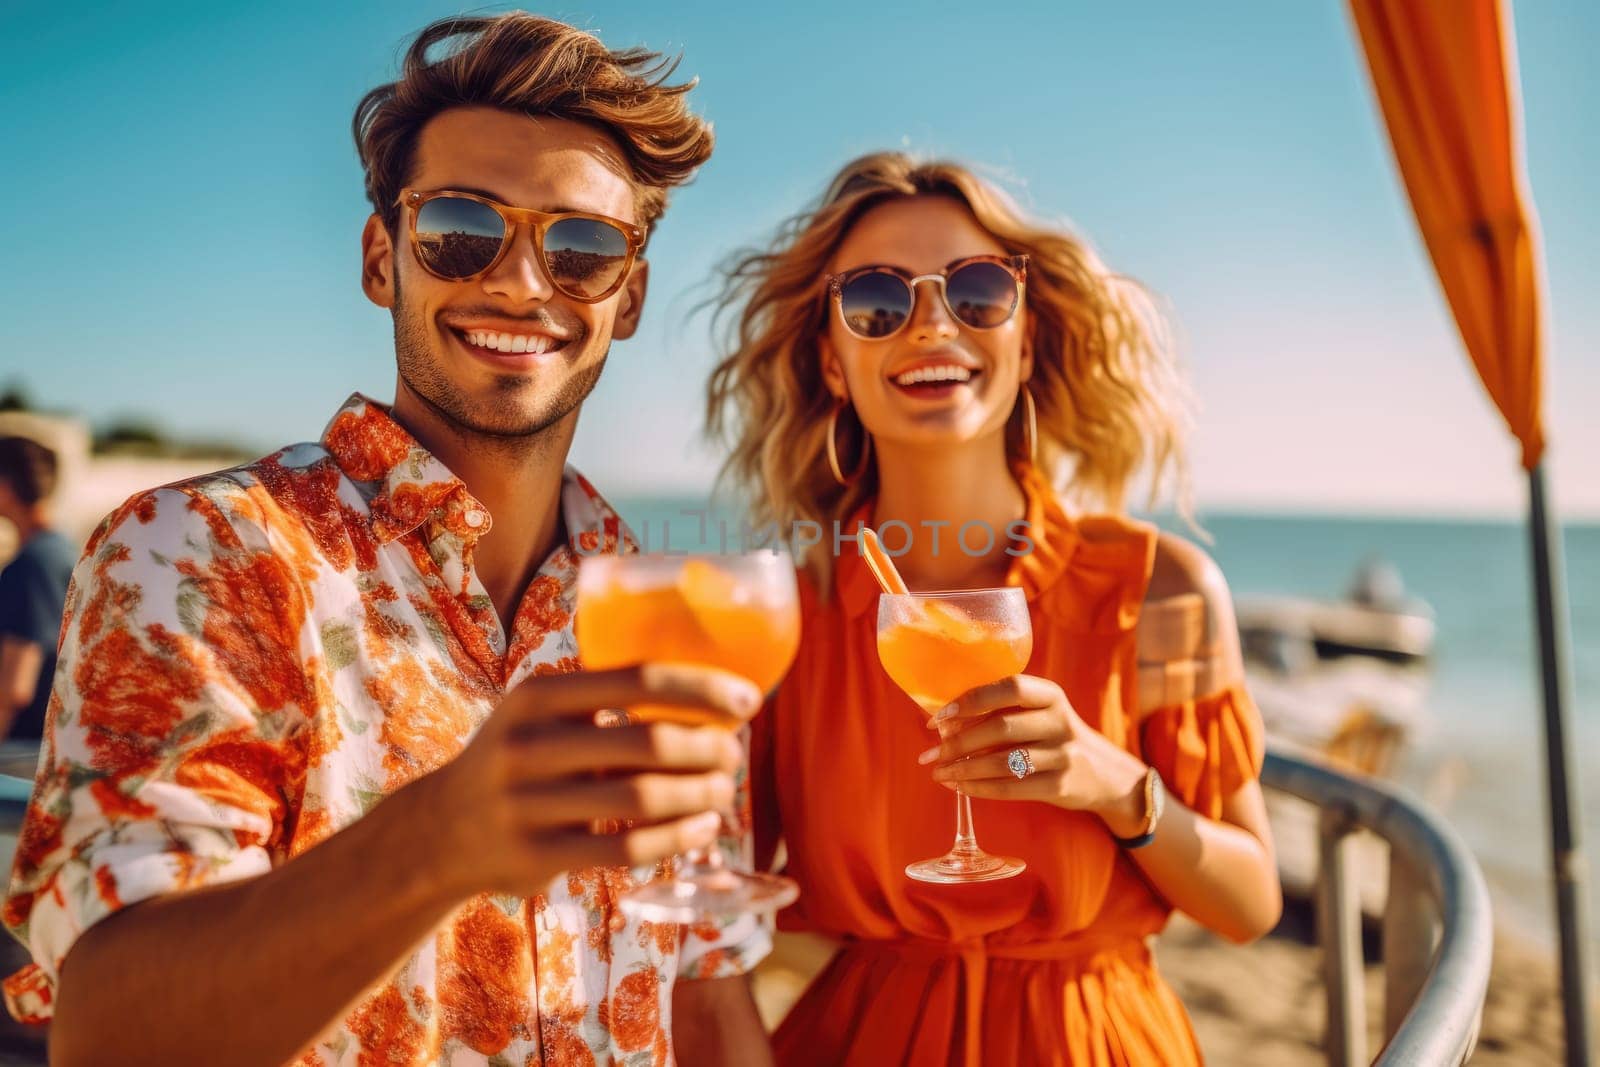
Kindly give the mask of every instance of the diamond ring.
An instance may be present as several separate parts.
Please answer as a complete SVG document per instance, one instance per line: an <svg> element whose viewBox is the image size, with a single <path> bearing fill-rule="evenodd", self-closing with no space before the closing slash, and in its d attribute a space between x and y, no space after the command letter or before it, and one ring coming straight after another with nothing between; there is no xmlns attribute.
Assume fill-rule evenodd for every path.
<svg viewBox="0 0 1600 1067"><path fill-rule="evenodd" d="M1023 748L1018 748L1010 751L1007 758L1007 765L1012 774L1019 780L1024 779L1035 770L1030 756L1027 750Z"/></svg>

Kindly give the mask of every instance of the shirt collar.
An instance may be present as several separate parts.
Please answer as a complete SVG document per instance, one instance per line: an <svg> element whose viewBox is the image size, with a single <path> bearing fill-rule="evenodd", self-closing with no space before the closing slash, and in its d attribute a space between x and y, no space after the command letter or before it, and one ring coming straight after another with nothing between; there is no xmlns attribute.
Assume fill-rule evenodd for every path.
<svg viewBox="0 0 1600 1067"><path fill-rule="evenodd" d="M487 509L467 489L465 484L400 425L385 405L359 393L352 394L331 420L321 439L324 447L367 500L374 537L381 545L404 536L437 515L445 527L471 545L489 531L493 521ZM561 503L568 548L579 555L637 552L636 540L617 514L587 479L569 465L564 470Z"/></svg>
<svg viewBox="0 0 1600 1067"><path fill-rule="evenodd" d="M344 473L358 486L368 501L373 533L380 544L387 543L415 530L445 504L455 501L463 524L475 540L489 529L488 513L467 491L464 483L395 421L386 406L356 392L342 405L325 430L322 443Z"/></svg>
<svg viewBox="0 0 1600 1067"><path fill-rule="evenodd" d="M1076 526L1061 507L1055 492L1045 477L1030 465L1016 471L1025 500L1026 542L1011 540L1006 542L1019 552L1012 560L1004 580L1006 586L1022 586L1029 602L1051 586L1066 568L1080 540ZM880 590L858 549L841 551L835 563L835 590L848 617L854 618L874 605ZM843 525L844 533L851 534L870 519L873 500L868 500Z"/></svg>
<svg viewBox="0 0 1600 1067"><path fill-rule="evenodd" d="M587 479L569 464L565 469L562 496L562 509L567 535L567 548L579 557L609 554L633 554L639 551L638 540L618 514Z"/></svg>

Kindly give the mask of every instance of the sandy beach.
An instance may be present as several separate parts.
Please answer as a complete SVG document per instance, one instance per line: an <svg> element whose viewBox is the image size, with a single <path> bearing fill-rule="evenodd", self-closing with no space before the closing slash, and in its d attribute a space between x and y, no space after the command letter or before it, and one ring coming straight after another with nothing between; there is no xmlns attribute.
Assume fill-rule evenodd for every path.
<svg viewBox="0 0 1600 1067"><path fill-rule="evenodd" d="M1313 943L1309 908L1292 908L1277 932L1249 946L1233 946L1186 918L1176 917L1156 948L1159 965L1189 1010L1202 1048L1210 1064L1324 1065L1323 1042L1324 1007L1320 952ZM1497 938L1482 1028L1471 1064L1493 1067L1525 1067L1563 1062L1558 984L1554 963L1532 947L1503 935ZM1381 967L1369 962L1366 979L1369 1061L1381 1048L1383 981Z"/></svg>

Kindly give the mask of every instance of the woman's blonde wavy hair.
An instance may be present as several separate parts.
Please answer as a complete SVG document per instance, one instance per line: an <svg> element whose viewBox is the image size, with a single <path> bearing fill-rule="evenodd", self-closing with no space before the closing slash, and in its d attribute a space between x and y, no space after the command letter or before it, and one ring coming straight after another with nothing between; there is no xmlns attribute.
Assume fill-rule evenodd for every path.
<svg viewBox="0 0 1600 1067"><path fill-rule="evenodd" d="M1190 515L1186 438L1189 422L1189 396L1166 317L1142 285L1110 271L1087 243L1065 231L1031 222L1003 192L962 165L946 161L920 161L897 151L864 156L843 167L818 203L783 223L772 250L740 252L722 268L723 290L714 302L718 324L733 320L721 350L729 351L708 382L707 434L730 449L717 483L741 491L753 524L791 530L805 520L819 524L827 547L832 529L877 493L874 467L846 487L836 483L826 461L826 433L836 403L823 382L819 349L831 309L825 282L831 258L855 222L870 208L896 198L930 194L956 197L1009 253L1029 255L1026 302L1034 367L1029 386L1037 408L1037 466L1073 509L1121 511L1133 477L1148 467L1152 506L1170 488L1181 515ZM864 445L856 419L839 419L841 464L848 471ZM1015 461L1024 462L1023 406L1019 402L1008 425L1008 448ZM814 551L805 561L820 590L828 590L832 552Z"/></svg>

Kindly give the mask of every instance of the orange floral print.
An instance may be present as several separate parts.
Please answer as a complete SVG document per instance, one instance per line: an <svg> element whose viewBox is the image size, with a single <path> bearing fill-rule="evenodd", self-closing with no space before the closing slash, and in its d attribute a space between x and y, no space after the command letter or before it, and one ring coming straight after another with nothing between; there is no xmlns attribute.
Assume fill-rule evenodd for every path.
<svg viewBox="0 0 1600 1067"><path fill-rule="evenodd" d="M205 680L198 666L182 655L174 635L157 623L141 638L131 629L112 629L91 645L91 656L83 657L73 679L79 701L87 713L90 765L102 769L141 774L156 761L159 747L181 720L183 707L198 698Z"/></svg>
<svg viewBox="0 0 1600 1067"><path fill-rule="evenodd" d="M120 791L107 778L96 778L90 785L90 792L101 813L111 817L145 818L155 814L156 810L153 806L142 802Z"/></svg>
<svg viewBox="0 0 1600 1067"><path fill-rule="evenodd" d="M561 586L557 578L550 575L540 575L531 582L519 609L517 623L519 630L541 637L545 634L560 630L569 625L572 613L564 606Z"/></svg>
<svg viewBox="0 0 1600 1067"><path fill-rule="evenodd" d="M110 571L114 566L128 562L131 554L126 545L114 545L101 548L92 540L86 553L95 559L93 570L95 594L90 597L77 620L81 640L93 640L103 632L108 612L114 612L124 615L138 606L138 588L111 580Z"/></svg>
<svg viewBox="0 0 1600 1067"><path fill-rule="evenodd" d="M665 955L675 950L681 940L682 927L674 923L659 923L645 922L640 924L640 937L651 941L656 951Z"/></svg>
<svg viewBox="0 0 1600 1067"><path fill-rule="evenodd" d="M439 995L441 1013L446 1024L469 1048L484 1054L495 1054L506 1048L531 1015L526 993L531 975L520 926L502 912L489 896L480 896L468 904L456 918L450 936L452 943L442 962Z"/></svg>
<svg viewBox="0 0 1600 1067"><path fill-rule="evenodd" d="M301 854L359 818L399 786L454 759L506 690L527 677L580 669L571 622L580 549L637 552L636 542L590 483L569 468L561 491L568 535L531 580L508 635L472 567L475 545L492 521L462 483L371 401L356 395L335 416L320 443L294 445L258 462L141 494L101 523L73 577L39 773L0 917L30 947L35 962L2 984L11 1014L35 1022L51 1018L61 959L86 928L138 900L261 873ZM683 937L681 926L630 922L616 908L617 895L658 872L607 868L568 872L533 900L483 895L465 903L298 1062L332 1067L483 1063L649 1067L670 1062L670 997L675 980L742 974L766 952L767 935L752 917Z"/></svg>
<svg viewBox="0 0 1600 1067"><path fill-rule="evenodd" d="M306 531L327 565L342 571L355 565L358 547L348 523L347 508L337 497L340 470L332 465L306 468L287 467L275 456L260 462L261 491L273 506L300 517ZM366 545L372 545L371 538L366 538Z"/></svg>
<svg viewBox="0 0 1600 1067"><path fill-rule="evenodd" d="M332 822L327 811L323 809L300 809L291 831L289 857L296 856L327 839L333 832Z"/></svg>
<svg viewBox="0 0 1600 1067"><path fill-rule="evenodd" d="M197 747L177 764L172 775L174 782L200 796L214 800L255 816L261 824L278 828L286 817L285 805L291 784L303 779L303 769L297 766L299 754L291 748L260 745L242 729L220 734Z"/></svg>
<svg viewBox="0 0 1600 1067"><path fill-rule="evenodd" d="M15 869L39 869L62 850L63 819L43 809L30 809L19 839L14 860ZM7 926L14 929L27 922L33 901L39 889L9 894L2 912Z"/></svg>
<svg viewBox="0 0 1600 1067"><path fill-rule="evenodd" d="M622 1051L637 1051L649 1047L658 1029L660 1002L658 987L659 977L653 970L641 970L628 975L618 985L612 999L609 1019L613 1040Z"/></svg>
<svg viewBox="0 0 1600 1067"><path fill-rule="evenodd" d="M549 995L553 1003L558 1002L576 977L576 971L574 966L576 939L569 931L557 929L541 942L538 963L542 990Z"/></svg>
<svg viewBox="0 0 1600 1067"><path fill-rule="evenodd" d="M581 669L581 662L577 656L567 656L550 663L542 663L535 665L533 672L534 676L554 675L573 672Z"/></svg>
<svg viewBox="0 0 1600 1067"><path fill-rule="evenodd" d="M324 442L329 452L339 458L339 466L348 477L356 481L374 481L382 479L406 458L414 445L403 429L374 404L353 408L347 405L336 416L326 431Z"/></svg>
<svg viewBox="0 0 1600 1067"><path fill-rule="evenodd" d="M193 580L208 604L202 630L205 645L215 654L237 667L231 672L261 711L274 711L292 705L306 705L309 693L303 664L299 661L297 643L306 615L302 586L274 557L260 554L244 558L224 557L203 570L186 561L178 566L179 573Z"/></svg>
<svg viewBox="0 0 1600 1067"><path fill-rule="evenodd" d="M360 1050L356 1062L359 1067L394 1067L400 1065L420 1064L421 1046L425 1028L413 1014L402 993L391 983L384 986L375 994L369 997L353 1012L346 1025Z"/></svg>
<svg viewBox="0 0 1600 1067"><path fill-rule="evenodd" d="M721 971L727 962L726 954L721 948L714 948L707 951L701 958L701 966L707 970L714 972Z"/></svg>
<svg viewBox="0 0 1600 1067"><path fill-rule="evenodd" d="M551 1025L544 1034L543 1058L531 1058L526 1062L530 1065L542 1064L551 1067L594 1067L596 1060L593 1049L580 1035L570 1023L558 1022Z"/></svg>
<svg viewBox="0 0 1600 1067"><path fill-rule="evenodd" d="M318 766L335 754L345 742L345 733L337 715L319 715L313 717L306 727L297 737L303 751L299 762L306 767ZM313 690L311 706L318 708L335 707L337 698L329 678L325 657L314 656L307 662Z"/></svg>
<svg viewBox="0 0 1600 1067"><path fill-rule="evenodd" d="M373 701L382 711L380 737L386 746L383 761L390 789L394 789L442 765L464 746L473 719L460 703L444 703L431 699L436 689L428 673L414 660L392 664L381 674L369 679L366 688Z"/></svg>
<svg viewBox="0 0 1600 1067"><path fill-rule="evenodd" d="M107 868L96 868L95 875L95 888L102 900L111 909L121 908L122 904L117 894L116 880L114 874Z"/></svg>

